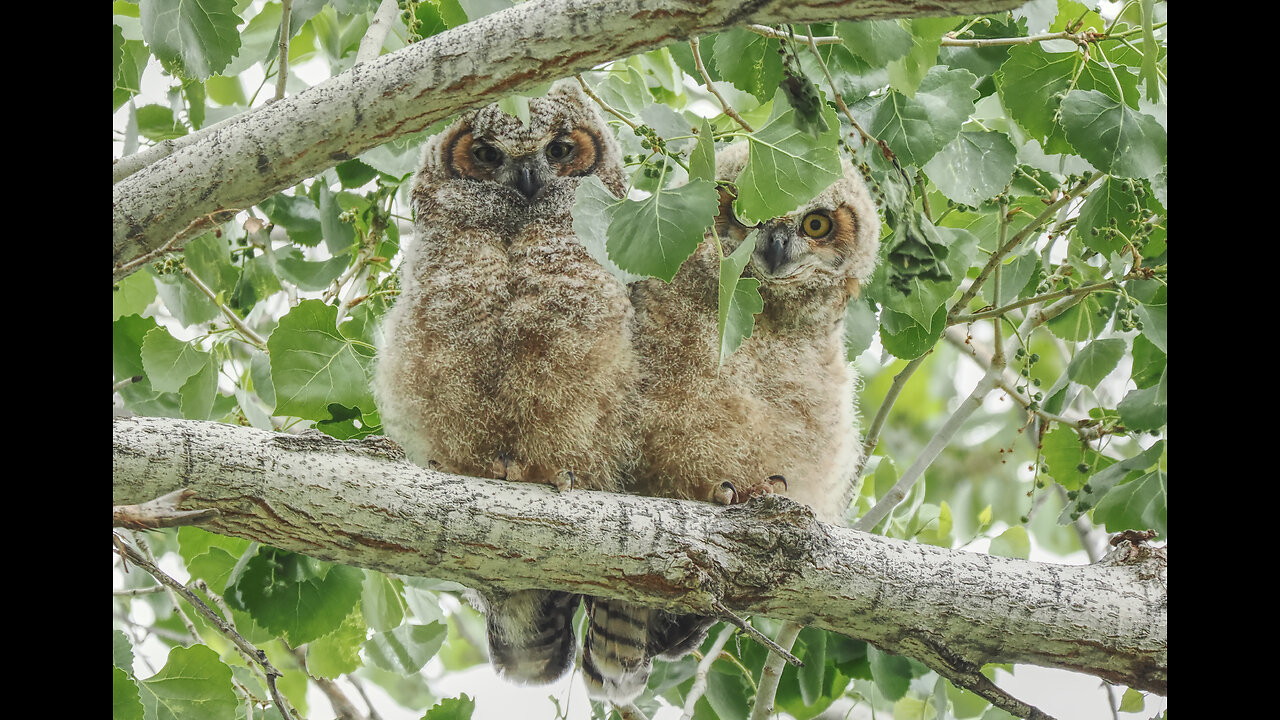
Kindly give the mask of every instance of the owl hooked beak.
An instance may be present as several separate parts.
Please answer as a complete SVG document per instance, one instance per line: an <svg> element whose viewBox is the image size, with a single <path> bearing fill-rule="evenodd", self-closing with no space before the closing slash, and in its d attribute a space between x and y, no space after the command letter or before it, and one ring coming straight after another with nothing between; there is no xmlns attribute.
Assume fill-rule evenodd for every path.
<svg viewBox="0 0 1280 720"><path fill-rule="evenodd" d="M523 158L513 159L515 173L513 180L510 184L529 200L533 199L545 184L538 171L536 155L531 155Z"/></svg>
<svg viewBox="0 0 1280 720"><path fill-rule="evenodd" d="M793 227L775 220L765 224L761 232L762 236L755 249L754 256L756 266L771 277L778 277L780 270L790 264L804 248L800 246L801 240L797 235Z"/></svg>

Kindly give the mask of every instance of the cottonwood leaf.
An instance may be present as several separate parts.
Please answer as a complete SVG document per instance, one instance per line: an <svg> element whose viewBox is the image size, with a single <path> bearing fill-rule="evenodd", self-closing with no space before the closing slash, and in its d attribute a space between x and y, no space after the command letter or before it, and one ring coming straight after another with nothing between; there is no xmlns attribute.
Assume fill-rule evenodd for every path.
<svg viewBox="0 0 1280 720"><path fill-rule="evenodd" d="M752 231L732 254L722 257L720 263L718 318L719 346L719 361L722 366L727 359L752 333L754 326L754 315L762 311L764 304L758 288L760 283L756 278L741 278L742 272L750 260L757 237L757 231Z"/></svg>
<svg viewBox="0 0 1280 720"><path fill-rule="evenodd" d="M993 539L990 545L989 551L990 555L1015 558L1028 559L1030 551L1030 541L1025 527L1019 525L1007 529L999 536Z"/></svg>
<svg viewBox="0 0 1280 720"><path fill-rule="evenodd" d="M966 70L951 70L936 65L927 72L913 98L894 89L883 96L866 100L857 105L859 113L870 113L868 132L888 144L902 165L923 165L958 136L962 125L972 112L979 93L972 87L978 78Z"/></svg>
<svg viewBox="0 0 1280 720"><path fill-rule="evenodd" d="M361 609L369 627L377 631L388 631L400 626L405 618L405 605L402 595L403 583L378 572L368 571L365 575L361 596Z"/></svg>
<svg viewBox="0 0 1280 720"><path fill-rule="evenodd" d="M661 278L669 282L682 264L703 240L705 229L711 225L719 208L719 196L714 183L697 179L677 188L657 187L647 199L637 201L628 199L620 202L613 210L608 229L607 247L608 255L621 269L634 274Z"/></svg>
<svg viewBox="0 0 1280 720"><path fill-rule="evenodd" d="M751 93L762 103L773 97L783 77L782 60L778 53L779 43L776 39L766 37L742 28L734 28L717 34L714 45L714 59L721 78L731 83L740 90Z"/></svg>
<svg viewBox="0 0 1280 720"><path fill-rule="evenodd" d="M475 708L475 700L464 693L457 698L444 699L427 711L421 720L470 720Z"/></svg>
<svg viewBox="0 0 1280 720"><path fill-rule="evenodd" d="M363 573L360 569L327 563L298 554L263 546L245 565L243 571L228 590L226 598L233 608L248 612L259 625L276 634L286 636L292 646L310 642L339 628L355 606L360 596Z"/></svg>
<svg viewBox="0 0 1280 720"><path fill-rule="evenodd" d="M706 118L702 118L699 126L697 143L690 152L689 163L690 170L689 174L691 179L699 179L711 181L715 181L715 153L712 127Z"/></svg>
<svg viewBox="0 0 1280 720"><path fill-rule="evenodd" d="M1068 366L1067 372L1069 379L1094 389L1117 365L1124 354L1127 346L1124 340L1114 338L1098 340L1090 343L1074 355Z"/></svg>
<svg viewBox="0 0 1280 720"><path fill-rule="evenodd" d="M374 406L369 383L374 350L365 343L356 341L336 326L337 308L316 300L304 300L283 317L268 340L272 383L276 397L275 413L315 420L327 420L332 417L327 405L337 403L349 408L371 410Z"/></svg>
<svg viewBox="0 0 1280 720"><path fill-rule="evenodd" d="M1167 475L1163 470L1156 469L1135 480L1116 487L1099 502L1094 511L1094 521L1103 524L1109 533L1129 529L1155 529L1160 536L1167 537Z"/></svg>
<svg viewBox="0 0 1280 720"><path fill-rule="evenodd" d="M379 668L404 675L416 673L438 652L447 635L447 626L437 623L424 625L409 624L398 627L388 632L381 632L376 634L365 643L364 651L370 662Z"/></svg>
<svg viewBox="0 0 1280 720"><path fill-rule="evenodd" d="M239 52L241 40L237 27L242 21L235 12L235 0L141 0L140 11L144 39L154 55L163 62L175 63L182 68L184 75L204 80L222 71Z"/></svg>
<svg viewBox="0 0 1280 720"><path fill-rule="evenodd" d="M829 129L817 137L796 128L793 121L794 109L788 108L748 137L750 142L748 162L736 181L739 195L736 206L739 216L756 220L766 220L787 214L830 186L843 172L836 145L839 138L840 126L833 109L824 106L823 114ZM775 99L775 109L785 102L780 92Z"/></svg>
<svg viewBox="0 0 1280 720"><path fill-rule="evenodd" d="M872 646L867 646L867 652L873 678L881 693L888 699L894 701L900 699L905 695L912 678L910 664L906 658L884 652Z"/></svg>
<svg viewBox="0 0 1280 720"><path fill-rule="evenodd" d="M231 669L220 661L216 652L204 645L194 645L190 647L176 647L171 650L164 666L155 675L138 683L140 698L147 720L176 720L199 717L233 717L240 704L233 689Z"/></svg>
<svg viewBox="0 0 1280 720"><path fill-rule="evenodd" d="M356 670L362 665L360 650L365 644L368 627L360 611L356 609L345 619L338 629L307 644L307 672L313 675L331 679Z"/></svg>
<svg viewBox="0 0 1280 720"><path fill-rule="evenodd" d="M1167 152L1167 136L1164 129L1155 118L1133 110L1102 92L1083 90L1073 90L1062 100L1061 123L1068 139L1081 156L1100 169L1111 174L1131 178L1153 178L1165 168Z"/></svg>
<svg viewBox="0 0 1280 720"><path fill-rule="evenodd" d="M910 30L911 48L906 55L888 64L888 74L890 85L896 91L911 97L916 92L931 69L936 67L941 37L959 23L959 18L949 17L917 17L903 22Z"/></svg>
<svg viewBox="0 0 1280 720"><path fill-rule="evenodd" d="M1159 383L1152 387L1130 390L1116 407L1126 428L1138 431L1155 431L1167 424L1167 402L1162 395L1167 373L1167 368Z"/></svg>
<svg viewBox="0 0 1280 720"><path fill-rule="evenodd" d="M997 131L967 132L961 133L927 162L923 168L930 179L946 197L960 204L976 207L984 201L996 196L1010 183L1015 169L1017 150L1006 134Z"/></svg>
<svg viewBox="0 0 1280 720"><path fill-rule="evenodd" d="M139 688L127 672L119 667L113 667L112 688L112 720L144 720L144 709L140 699Z"/></svg>
<svg viewBox="0 0 1280 720"><path fill-rule="evenodd" d="M1074 519L1071 515L1082 513L1099 505L1101 499L1110 492L1131 473L1152 468L1165 453L1166 440L1160 440L1146 450L1133 457L1125 459L1110 465L1101 471L1088 478L1088 484L1080 488L1074 501L1068 502L1059 515L1058 522L1063 525L1071 523Z"/></svg>
<svg viewBox="0 0 1280 720"><path fill-rule="evenodd" d="M178 392L187 381L207 365L210 354L189 343L177 340L164 327L156 327L147 333L142 343L141 357L144 368L153 388L162 392Z"/></svg>
<svg viewBox="0 0 1280 720"><path fill-rule="evenodd" d="M905 56L913 48L912 34L894 20L872 20L856 22L840 22L836 24L835 33L842 38L847 48L873 66L881 66Z"/></svg>

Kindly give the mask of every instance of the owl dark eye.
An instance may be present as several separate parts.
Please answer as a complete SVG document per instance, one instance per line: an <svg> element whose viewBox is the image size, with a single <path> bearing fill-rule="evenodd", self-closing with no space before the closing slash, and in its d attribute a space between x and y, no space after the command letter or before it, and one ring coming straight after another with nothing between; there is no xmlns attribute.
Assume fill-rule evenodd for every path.
<svg viewBox="0 0 1280 720"><path fill-rule="evenodd" d="M492 145L481 143L476 143L472 149L471 153L475 160L484 165L496 165L500 163L503 156L502 152Z"/></svg>
<svg viewBox="0 0 1280 720"><path fill-rule="evenodd" d="M573 144L565 140L554 140L546 147L546 153L549 158L555 161L562 162L568 160L573 154L575 148Z"/></svg>
<svg viewBox="0 0 1280 720"><path fill-rule="evenodd" d="M830 218L824 214L813 212L806 215L801 222L801 230L806 236L817 239L821 238L829 234L832 228L832 222Z"/></svg>

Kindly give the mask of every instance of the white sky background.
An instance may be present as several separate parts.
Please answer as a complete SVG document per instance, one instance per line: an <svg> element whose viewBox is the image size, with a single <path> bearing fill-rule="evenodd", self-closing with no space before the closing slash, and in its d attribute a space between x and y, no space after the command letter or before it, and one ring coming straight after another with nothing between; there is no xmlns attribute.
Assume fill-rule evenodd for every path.
<svg viewBox="0 0 1280 720"><path fill-rule="evenodd" d="M463 692L476 699L475 720L507 720L523 718L553 718L556 714L548 696L556 697L569 720L584 720L591 715L580 673L574 673L547 687L518 687L498 678L486 664L455 673L444 673L438 659L432 659L424 670L437 697L455 697ZM1103 687L1097 677L1033 666L1017 666L1014 676L999 670L996 682L1015 696L1062 720L1111 720L1113 716ZM174 80L163 75L153 58L143 74L142 91L134 100L135 105L168 104L167 93ZM384 720L417 720L427 708L408 710L399 706L377 686L368 682L363 684ZM140 677L147 677L164 664L168 648L155 639L136 647L135 670ZM289 67L290 75L303 81L290 80L291 88L318 83L331 75L326 61L317 59ZM958 363L955 383L962 399L983 374L973 363ZM334 716L327 700L313 683L309 697L309 720L331 720ZM121 157L129 107L128 103L113 115L113 157ZM1088 563L1083 551L1065 559L1038 548L1032 536L1031 560L1072 564ZM1119 713L1121 720L1147 719L1160 714L1167 704L1164 698L1148 694L1145 711L1135 714ZM885 364L878 340L858 361L862 368ZM263 77L260 64L239 75L248 95ZM836 716L853 720L872 717L866 707L849 709L846 704ZM708 100L691 108L703 115L719 114L719 106ZM679 708L666 708L650 720L677 720ZM274 78L259 92L256 104L260 105L273 94ZM985 553L989 540L978 540L966 550ZM349 697L360 707L359 693L346 684ZM223 116L211 107L206 126ZM181 567L167 567L176 578L186 579ZM1005 528L1001 526L990 528L989 537L998 536ZM995 394L988 399L988 409L997 409ZM120 586L118 571L113 571L116 587ZM1117 704L1122 690L1114 691Z"/></svg>

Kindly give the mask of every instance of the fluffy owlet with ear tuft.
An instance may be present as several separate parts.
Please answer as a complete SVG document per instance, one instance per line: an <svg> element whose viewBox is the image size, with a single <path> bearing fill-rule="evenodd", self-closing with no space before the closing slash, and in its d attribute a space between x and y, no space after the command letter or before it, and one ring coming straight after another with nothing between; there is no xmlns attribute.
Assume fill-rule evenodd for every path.
<svg viewBox="0 0 1280 720"><path fill-rule="evenodd" d="M634 284L631 296L636 315L635 348L641 364L640 463L636 470L636 493L732 504L762 492L780 492L811 507L826 522L841 523L858 487L854 473L863 453L855 406L856 374L847 361L843 339L846 305L872 273L878 253L880 222L870 195L855 167L845 161L843 178L790 214L761 223L746 275L758 279L765 309L756 316L753 334L720 366L718 337L719 257L709 236L669 284L651 278ZM644 689L654 656L676 660L699 645L712 619L678 615L613 600L589 600L590 621L584 643L584 673L592 696L627 703ZM720 211L714 227L726 254L739 246L751 229L735 219L730 190L722 185ZM724 149L716 156L719 179L734 180L747 163L746 143Z"/></svg>
<svg viewBox="0 0 1280 720"><path fill-rule="evenodd" d="M406 251L401 271L401 294L386 318L374 389L387 434L404 446L411 461L464 476L495 477L567 487L616 490L634 452L633 420L636 367L630 341L632 314L625 287L590 257L574 235L570 213L580 178L595 175L616 195L624 191L619 145L595 108L572 81L560 81L545 98L529 99L529 122L523 123L493 105L467 113L428 143L412 186L417 235ZM571 624L579 596L562 592L524 590L485 597L490 658L501 674L518 682L551 682L571 667L576 649Z"/></svg>

